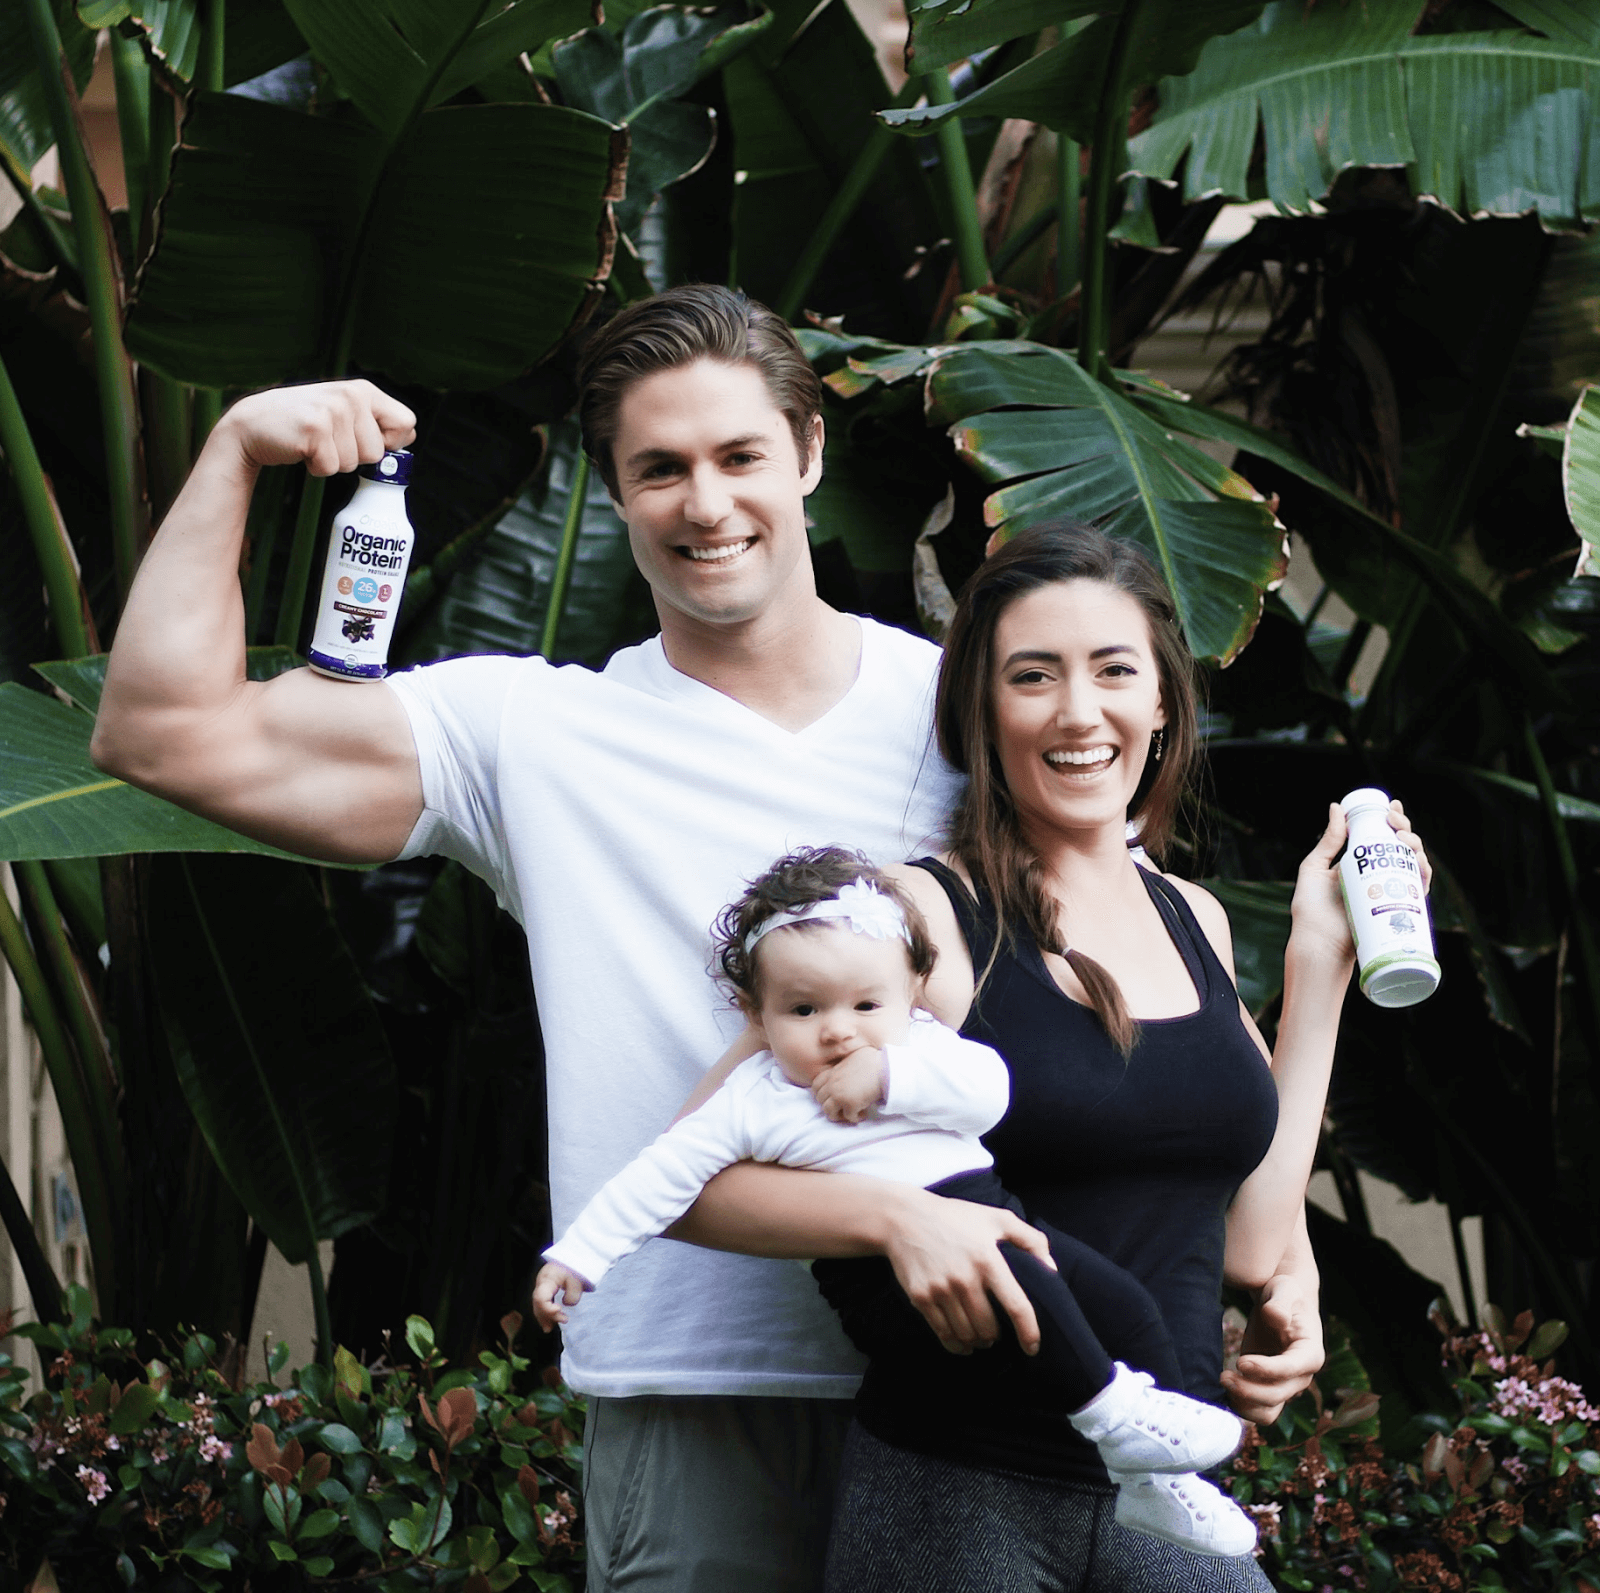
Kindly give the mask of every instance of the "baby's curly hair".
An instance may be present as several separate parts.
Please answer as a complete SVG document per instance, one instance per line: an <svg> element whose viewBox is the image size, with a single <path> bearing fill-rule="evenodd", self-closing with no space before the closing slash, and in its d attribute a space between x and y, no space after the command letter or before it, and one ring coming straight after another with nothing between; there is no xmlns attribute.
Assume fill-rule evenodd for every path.
<svg viewBox="0 0 1600 1593"><path fill-rule="evenodd" d="M773 916L837 897L841 888L863 879L902 909L909 934L908 958L914 974L926 978L937 959L923 916L909 895L860 853L840 847L801 848L780 859L753 882L743 894L720 913L713 926L713 973L728 989L736 1005L752 1011L760 1006L759 946L753 951L745 950L748 936ZM831 921L823 920L789 926L797 930L821 929Z"/></svg>

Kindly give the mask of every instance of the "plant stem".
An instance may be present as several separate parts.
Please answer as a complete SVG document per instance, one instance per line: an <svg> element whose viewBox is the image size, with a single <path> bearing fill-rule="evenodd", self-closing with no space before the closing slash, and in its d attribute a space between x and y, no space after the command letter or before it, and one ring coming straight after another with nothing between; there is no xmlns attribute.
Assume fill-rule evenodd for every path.
<svg viewBox="0 0 1600 1593"><path fill-rule="evenodd" d="M226 0L202 0L202 34L195 76L195 86L220 93L224 87Z"/></svg>
<svg viewBox="0 0 1600 1593"><path fill-rule="evenodd" d="M1057 136L1057 297L1064 297L1080 282L1082 268L1082 204L1081 146L1063 133Z"/></svg>
<svg viewBox="0 0 1600 1593"><path fill-rule="evenodd" d="M562 616L567 600L586 500L590 461L580 448L576 452L575 461L565 520L540 639L539 654L547 659L553 658Z"/></svg>
<svg viewBox="0 0 1600 1593"><path fill-rule="evenodd" d="M317 1359L320 1364L331 1368L334 1361L334 1347L331 1317L317 1244L314 1238L307 1259L308 1276L312 1300L316 1333Z"/></svg>
<svg viewBox="0 0 1600 1593"><path fill-rule="evenodd" d="M190 390L183 384L145 366L139 374L145 398L145 440L149 494L153 514L162 519L181 488L190 467Z"/></svg>
<svg viewBox="0 0 1600 1593"><path fill-rule="evenodd" d="M44 1322L60 1322L66 1320L61 1287L51 1268L30 1217L4 1162L0 1158L0 1219L24 1273L37 1320Z"/></svg>
<svg viewBox="0 0 1600 1593"><path fill-rule="evenodd" d="M9 464L46 591L50 620L58 649L67 657L83 657L92 652L87 621L87 602L67 535L4 362L0 359L0 448Z"/></svg>
<svg viewBox="0 0 1600 1593"><path fill-rule="evenodd" d="M274 636L275 644L292 648L298 647L303 611L327 478L306 474L304 478Z"/></svg>
<svg viewBox="0 0 1600 1593"><path fill-rule="evenodd" d="M93 1118L79 1077L77 1063L50 994L49 987L4 889L0 889L0 950L11 967L46 1064L61 1115L67 1146L82 1197L86 1232L102 1299L115 1300L115 1221L104 1166L100 1163Z"/></svg>
<svg viewBox="0 0 1600 1593"><path fill-rule="evenodd" d="M140 45L112 27L108 35L108 48L112 64L124 177L128 200L128 218L136 259L143 253L149 241L151 195L149 191L150 78Z"/></svg>
<svg viewBox="0 0 1600 1593"><path fill-rule="evenodd" d="M1589 916L1582 900L1580 879L1565 820L1560 811L1557 794L1531 719L1523 716L1524 740L1551 836L1569 908L1573 938L1578 951L1587 996L1586 1025L1591 1055L1600 1054L1600 957Z"/></svg>
<svg viewBox="0 0 1600 1593"><path fill-rule="evenodd" d="M223 391L214 388L196 387L192 391L193 395L192 412L192 447L196 457L222 415L223 408Z"/></svg>
<svg viewBox="0 0 1600 1593"><path fill-rule="evenodd" d="M253 495L247 522L250 564L245 593L247 646L256 642L270 578L272 558L280 525L289 473L284 467L270 467L262 472Z"/></svg>
<svg viewBox="0 0 1600 1593"><path fill-rule="evenodd" d="M1127 81L1127 62L1145 0L1126 0L1111 47L1095 122L1082 241L1082 290L1079 319L1079 362L1083 369L1107 385L1116 383L1108 358L1110 319L1110 240L1112 197L1124 159L1130 87Z"/></svg>
<svg viewBox="0 0 1600 1593"><path fill-rule="evenodd" d="M69 201L92 331L93 357L101 416L114 561L119 594L127 594L142 546L144 525L141 511L137 413L131 369L121 342L119 281L104 204L89 165L64 83L61 45L50 0L21 0L32 39L39 81L47 103Z"/></svg>
<svg viewBox="0 0 1600 1593"><path fill-rule="evenodd" d="M42 950L53 980L55 998L64 1012L77 1055L99 1150L99 1159L118 1205L125 1179L115 1095L115 1079L110 1055L71 948L44 865L37 861L14 862L13 870L26 903L35 946Z"/></svg>
<svg viewBox="0 0 1600 1593"><path fill-rule="evenodd" d="M882 123L877 121L821 217L773 306L784 320L793 323L825 257L865 197L898 135ZM914 77L897 94L889 108L901 108L914 102L921 88Z"/></svg>
<svg viewBox="0 0 1600 1593"><path fill-rule="evenodd" d="M954 232L960 276L964 291L978 291L990 282L991 275L985 254L975 186L960 116L952 114L939 120L936 133ZM956 103L948 72L941 68L926 74L922 80L930 106Z"/></svg>
<svg viewBox="0 0 1600 1593"><path fill-rule="evenodd" d="M995 257L991 268L996 282L1001 280L1010 266L1032 247L1058 220L1058 204L1052 201L1031 217L1027 224L1007 238Z"/></svg>

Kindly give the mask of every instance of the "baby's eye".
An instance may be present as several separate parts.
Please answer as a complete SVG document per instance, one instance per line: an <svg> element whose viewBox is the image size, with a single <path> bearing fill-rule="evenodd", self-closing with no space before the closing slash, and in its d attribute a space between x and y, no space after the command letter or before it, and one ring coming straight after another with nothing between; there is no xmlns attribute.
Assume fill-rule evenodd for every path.
<svg viewBox="0 0 1600 1593"><path fill-rule="evenodd" d="M799 1003L791 1009L792 1015L800 1017L807 1017L815 1015L817 1009L809 1003Z"/></svg>
<svg viewBox="0 0 1600 1593"><path fill-rule="evenodd" d="M862 1012L869 1012L879 1010L883 1004L880 1001L868 999L859 1002L855 1004L855 1010Z"/></svg>

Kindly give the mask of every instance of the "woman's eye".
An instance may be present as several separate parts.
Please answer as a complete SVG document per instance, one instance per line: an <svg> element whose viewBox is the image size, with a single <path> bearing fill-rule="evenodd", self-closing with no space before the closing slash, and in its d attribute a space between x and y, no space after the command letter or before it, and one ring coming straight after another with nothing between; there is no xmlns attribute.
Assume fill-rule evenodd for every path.
<svg viewBox="0 0 1600 1593"><path fill-rule="evenodd" d="M1042 670L1033 669L1021 672L1013 678L1013 684L1024 685L1040 684L1047 678Z"/></svg>
<svg viewBox="0 0 1600 1593"><path fill-rule="evenodd" d="M1121 663L1115 663L1107 666L1104 672L1107 676L1115 677L1130 676L1137 674L1136 668L1132 665Z"/></svg>

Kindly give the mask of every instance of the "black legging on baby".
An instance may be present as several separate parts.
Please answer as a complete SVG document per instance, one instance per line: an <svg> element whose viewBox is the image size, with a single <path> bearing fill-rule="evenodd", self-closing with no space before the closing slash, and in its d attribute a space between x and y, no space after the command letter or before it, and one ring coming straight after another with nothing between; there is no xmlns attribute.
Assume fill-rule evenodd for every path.
<svg viewBox="0 0 1600 1593"><path fill-rule="evenodd" d="M1000 1252L1035 1309L1041 1333L1040 1354L1027 1362L1052 1400L1071 1412L1091 1400L1112 1378L1112 1358L1152 1374L1161 1387L1181 1390L1183 1383L1172 1342L1154 1298L1132 1274L1077 1240L1043 1223L1033 1223L1046 1237L1058 1270L1054 1272L1019 1247L1003 1242ZM929 1350L943 1354L931 1329L900 1288L886 1257L815 1261L812 1272L853 1343L873 1360L894 1356L927 1358ZM955 1176L931 1187L931 1193L1009 1210L1027 1222L1032 1220L991 1169ZM1018 1352L1008 1318L997 1310L1014 1361Z"/></svg>

